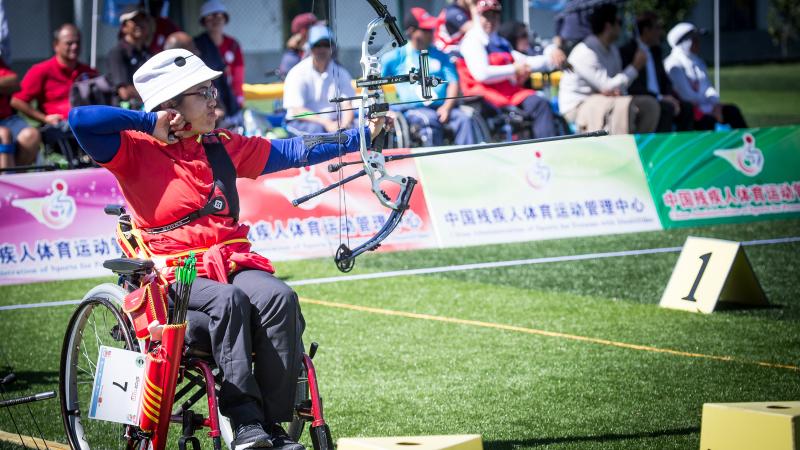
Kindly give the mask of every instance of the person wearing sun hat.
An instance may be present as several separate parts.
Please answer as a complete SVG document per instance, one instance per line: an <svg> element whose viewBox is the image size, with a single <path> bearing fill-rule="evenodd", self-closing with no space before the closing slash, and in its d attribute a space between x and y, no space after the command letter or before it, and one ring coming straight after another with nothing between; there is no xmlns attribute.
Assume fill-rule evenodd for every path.
<svg viewBox="0 0 800 450"><path fill-rule="evenodd" d="M195 43L203 60L210 68L223 72L225 76L215 80L215 85L222 95L222 104L225 110L226 117L235 117L244 105L244 93L243 89L245 68L245 64L240 44L235 39L228 35L224 34L224 29L231 19L225 4L217 0L210 0L203 3L201 7L199 21L205 31L199 35L195 37Z"/></svg>
<svg viewBox="0 0 800 450"><path fill-rule="evenodd" d="M224 375L219 396L221 412L231 419L235 434L233 449L270 447L285 450L303 450L303 446L290 440L277 423L291 420L302 351L301 336L305 325L295 291L275 276L270 260L250 250L249 227L239 222L239 200L236 188L236 178L255 178L262 174L319 163L337 156L341 152L359 151L359 130L347 130L340 134L269 140L261 137L246 137L214 128L217 91L210 82L223 74L206 66L200 58L183 48L160 52L141 66L132 79L144 103L144 112L105 106L86 106L71 109L68 122L82 147L97 163L111 172L119 183L145 251L168 282L175 281L170 261L192 249L198 256L198 277L192 286L189 308L208 315L212 355ZM383 118L371 119L366 137L383 131Z"/></svg>
<svg viewBox="0 0 800 450"><path fill-rule="evenodd" d="M681 100L691 103L694 109L694 129L701 130L713 130L718 123L726 124L733 128L747 128L746 123L739 108L732 104L721 104L718 93L711 83L705 62L699 57L700 42L699 37L702 31L697 29L692 23L682 22L675 25L668 33L667 40L672 49L670 54L664 61L664 65L674 88Z"/></svg>

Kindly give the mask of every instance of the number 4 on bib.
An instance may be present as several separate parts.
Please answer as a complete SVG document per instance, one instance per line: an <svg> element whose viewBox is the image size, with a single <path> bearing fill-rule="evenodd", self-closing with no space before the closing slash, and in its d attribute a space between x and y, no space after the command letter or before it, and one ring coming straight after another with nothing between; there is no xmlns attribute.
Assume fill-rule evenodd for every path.
<svg viewBox="0 0 800 450"><path fill-rule="evenodd" d="M692 237L687 238L660 302L660 306L694 312L712 313L720 301L754 306L766 306L768 301L753 271L749 261L740 243L716 239Z"/></svg>

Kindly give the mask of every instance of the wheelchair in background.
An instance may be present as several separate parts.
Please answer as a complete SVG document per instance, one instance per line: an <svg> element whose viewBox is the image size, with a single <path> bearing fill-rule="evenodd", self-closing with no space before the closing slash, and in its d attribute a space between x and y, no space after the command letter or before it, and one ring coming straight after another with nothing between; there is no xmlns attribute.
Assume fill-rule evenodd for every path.
<svg viewBox="0 0 800 450"><path fill-rule="evenodd" d="M105 210L107 214L118 216L117 236L128 257L108 260L103 265L118 276L118 283L104 283L90 290L84 297L69 320L62 347L59 377L59 393L63 425L71 448L84 450L120 448L144 450L150 448L152 436L135 426L90 419L88 415L96 373L100 347L106 346L144 353L154 350L155 343L136 338L131 317L124 312L122 307L125 296L138 288L143 280L155 272L154 261L135 258L136 242L131 233L133 229L131 218L122 206L110 205ZM223 441L229 449L234 437L229 420L220 414L217 401L220 385L220 372L211 356L207 325L209 318L204 313L188 311L184 350L181 356L173 407L169 418L170 422L181 426L181 435L178 440L179 449L184 450L189 445L196 450L200 450L200 443L194 433L207 428L215 450L222 449ZM322 401L317 387L316 375L312 359L319 345L312 343L308 353L302 356L303 366L298 380L293 420L286 428L291 439L298 441L307 422L311 422L310 433L315 450L333 450L333 441L323 417ZM196 405L204 412L193 410ZM205 405L199 403L205 397Z"/></svg>
<svg viewBox="0 0 800 450"><path fill-rule="evenodd" d="M419 126L410 124L403 112L397 111L391 112L394 123L393 129L388 138L388 143L386 148L407 148L426 147L431 146L423 135ZM465 104L456 106L472 118L473 132L477 143L481 143L492 142L491 137L491 132L485 119L481 117L477 108L471 105ZM443 131L444 135L444 145L454 145L454 134L450 128L444 127Z"/></svg>

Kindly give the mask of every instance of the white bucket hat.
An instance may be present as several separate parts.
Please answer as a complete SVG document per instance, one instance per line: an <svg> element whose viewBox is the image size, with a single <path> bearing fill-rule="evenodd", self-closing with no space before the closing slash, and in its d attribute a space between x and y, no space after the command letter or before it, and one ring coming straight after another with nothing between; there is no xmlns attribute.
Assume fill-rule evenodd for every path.
<svg viewBox="0 0 800 450"><path fill-rule="evenodd" d="M193 86L218 77L223 73L208 68L200 58L189 51L184 49L171 49L160 52L145 62L133 75L133 83L144 103L145 111L150 112L160 105L184 92Z"/></svg>
<svg viewBox="0 0 800 450"><path fill-rule="evenodd" d="M667 34L667 40L670 46L674 48L690 33L697 32L696 28L693 24L686 22L680 22L673 27Z"/></svg>
<svg viewBox="0 0 800 450"><path fill-rule="evenodd" d="M202 4L200 12L200 25L203 25L204 18L209 15L216 13L224 13L227 23L229 21L229 17L227 9L224 4L220 1L216 0L209 0Z"/></svg>

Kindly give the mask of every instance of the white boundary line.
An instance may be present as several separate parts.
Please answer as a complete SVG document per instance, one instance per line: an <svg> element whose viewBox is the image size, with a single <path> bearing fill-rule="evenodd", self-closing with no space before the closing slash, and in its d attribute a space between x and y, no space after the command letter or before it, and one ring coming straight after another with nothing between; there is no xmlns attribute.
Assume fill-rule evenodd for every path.
<svg viewBox="0 0 800 450"><path fill-rule="evenodd" d="M574 261L654 254L679 252L683 247L665 247L659 248L571 255L504 261L466 264L382 272L308 279L287 282L291 286L301 286L376 279L430 274L460 271L497 268L505 267ZM44 302L27 304L0 306L0 311L54 306L73 305L78 303L82 300L63 300L65 301ZM740 243L744 246L770 245L787 243L800 242L800 236L746 241Z"/></svg>

